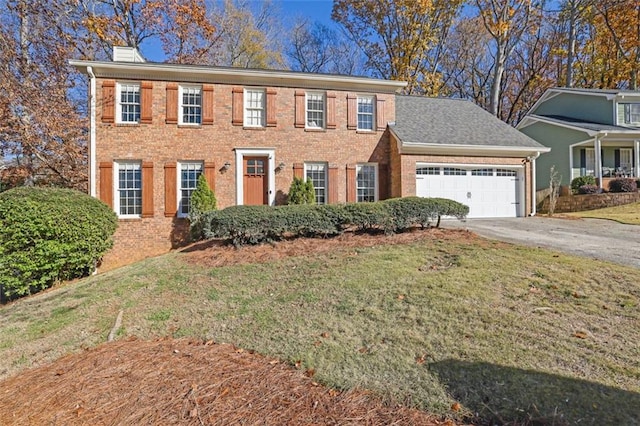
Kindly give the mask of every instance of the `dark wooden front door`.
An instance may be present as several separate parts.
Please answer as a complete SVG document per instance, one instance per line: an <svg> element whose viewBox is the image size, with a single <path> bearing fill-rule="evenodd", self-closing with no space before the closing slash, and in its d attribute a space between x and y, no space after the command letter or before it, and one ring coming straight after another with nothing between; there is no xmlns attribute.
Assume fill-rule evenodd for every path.
<svg viewBox="0 0 640 426"><path fill-rule="evenodd" d="M259 205L268 204L268 180L267 171L268 157L244 157L243 161L244 167L243 189L244 195L244 205Z"/></svg>

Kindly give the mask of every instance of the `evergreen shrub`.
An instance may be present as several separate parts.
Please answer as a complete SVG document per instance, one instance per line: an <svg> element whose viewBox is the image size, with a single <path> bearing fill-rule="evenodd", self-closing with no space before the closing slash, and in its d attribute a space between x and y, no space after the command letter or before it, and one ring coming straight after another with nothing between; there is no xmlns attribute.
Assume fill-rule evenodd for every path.
<svg viewBox="0 0 640 426"><path fill-rule="evenodd" d="M101 201L81 192L67 189L51 188L19 187L0 193L0 291L7 297L12 298L37 292L49 287L59 281L82 277L91 273L100 259L113 245L112 237L117 227L117 218L113 210Z"/></svg>

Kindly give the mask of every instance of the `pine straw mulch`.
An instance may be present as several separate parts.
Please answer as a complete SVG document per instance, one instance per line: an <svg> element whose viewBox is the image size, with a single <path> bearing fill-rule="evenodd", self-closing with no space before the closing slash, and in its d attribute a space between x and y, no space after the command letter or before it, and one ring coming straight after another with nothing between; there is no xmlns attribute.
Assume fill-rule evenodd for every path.
<svg viewBox="0 0 640 426"><path fill-rule="evenodd" d="M0 422L4 425L228 425L426 425L454 425L450 420L439 420L421 411L400 406L390 406L365 391L353 390L343 392L323 387L313 381L312 372L307 373L273 359L238 349L231 345L181 339L177 340L167 339L148 341L129 339L104 344L80 354L68 355L49 365L28 371L0 382Z"/></svg>
<svg viewBox="0 0 640 426"><path fill-rule="evenodd" d="M207 267L217 267L253 263L263 263L289 257L300 256L312 257L317 254L323 253L350 252L357 248L385 245L406 244L423 241L452 240L469 243L480 244L487 244L487 241L482 239L472 232L460 229L427 228L423 229L415 228L402 233L389 235L381 233L374 233L346 232L338 236L326 238L294 238L276 242L272 244L263 244L236 248L219 240L211 240L194 244L181 250L182 254L187 262Z"/></svg>

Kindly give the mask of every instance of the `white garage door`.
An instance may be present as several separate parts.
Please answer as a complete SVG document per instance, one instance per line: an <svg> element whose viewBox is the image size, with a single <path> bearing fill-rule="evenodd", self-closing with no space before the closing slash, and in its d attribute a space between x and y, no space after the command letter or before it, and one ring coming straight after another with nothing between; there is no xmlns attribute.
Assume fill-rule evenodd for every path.
<svg viewBox="0 0 640 426"><path fill-rule="evenodd" d="M520 173L518 169L491 167L474 168L468 167L425 165L418 165L416 171L416 195L422 197L438 197L451 199L467 205L470 209L468 217L472 218L491 217L515 217L520 214L519 201Z"/></svg>

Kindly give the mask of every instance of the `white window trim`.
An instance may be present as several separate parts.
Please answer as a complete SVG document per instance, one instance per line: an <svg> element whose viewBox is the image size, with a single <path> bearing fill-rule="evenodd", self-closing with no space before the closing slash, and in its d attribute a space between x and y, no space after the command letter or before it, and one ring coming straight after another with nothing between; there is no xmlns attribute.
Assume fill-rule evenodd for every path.
<svg viewBox="0 0 640 426"><path fill-rule="evenodd" d="M141 90L141 86L140 82L130 81L120 81L116 83L116 123L121 124L139 124L139 121L122 121L122 107L121 98L122 86L126 85L137 86L140 100L139 106L140 108L140 115L142 112L142 105L141 97L142 95Z"/></svg>
<svg viewBox="0 0 640 426"><path fill-rule="evenodd" d="M320 204L328 204L328 184L329 186L328 177L328 163L324 162L319 162L304 162L304 172L305 182L307 179L307 173L309 166L315 166L319 165L324 167L324 183L325 181L324 190L324 202ZM315 192L315 185L314 190Z"/></svg>
<svg viewBox="0 0 640 426"><path fill-rule="evenodd" d="M177 213L177 218L188 218L188 213L181 213L182 185L182 165L199 165L201 174L205 173L204 172L204 163L201 161L192 160L194 161L182 161L178 162L177 166L178 176L176 180L177 190L176 199Z"/></svg>
<svg viewBox="0 0 640 426"><path fill-rule="evenodd" d="M309 91L305 93L305 129L326 129L327 111L327 100L326 93L321 91ZM308 116L309 111L308 107L309 95L320 95L322 98L323 107L322 114L323 126L310 126Z"/></svg>
<svg viewBox="0 0 640 426"><path fill-rule="evenodd" d="M369 132L374 132L376 129L376 97L373 95L357 95L356 104L356 125L358 131ZM371 100L372 108L371 119L372 117L371 125L370 129L365 128L361 128L359 125L360 122L359 117L360 114L359 109L359 104L361 99L367 99Z"/></svg>
<svg viewBox="0 0 640 426"><path fill-rule="evenodd" d="M356 166L356 183L355 181L356 189L355 187L356 202L362 202L358 200L358 186L357 177L359 169L363 166L374 166L375 170L374 189L374 202L379 201L379 170L378 163L373 163L370 162L366 163L358 163Z"/></svg>
<svg viewBox="0 0 640 426"><path fill-rule="evenodd" d="M141 214L120 214L120 187L119 166L126 164L133 164L137 165L140 171L140 191L141 195L140 199L141 205L141 211L142 209L143 196L142 191L142 161L138 160L121 160L117 161L114 161L113 168L114 172L113 185L114 189L113 190L113 204L115 212L119 219L136 219L141 218Z"/></svg>
<svg viewBox="0 0 640 426"><path fill-rule="evenodd" d="M180 84L178 92L178 124L185 126L200 126L202 123L202 99L203 93L201 85L192 85L186 84L184 85ZM183 100L183 92L185 88L199 89L200 95L200 123L192 123L184 121Z"/></svg>
<svg viewBox="0 0 640 426"><path fill-rule="evenodd" d="M266 127L266 100L267 98L266 89L262 88L252 88L246 89L245 87L243 95L243 127L262 128ZM248 103L249 97L246 95L251 92L261 92L263 96L262 97L262 109L261 107L262 114L261 123L257 125L249 123L248 116L247 112L249 111ZM258 110L258 108L251 108L254 110Z"/></svg>

